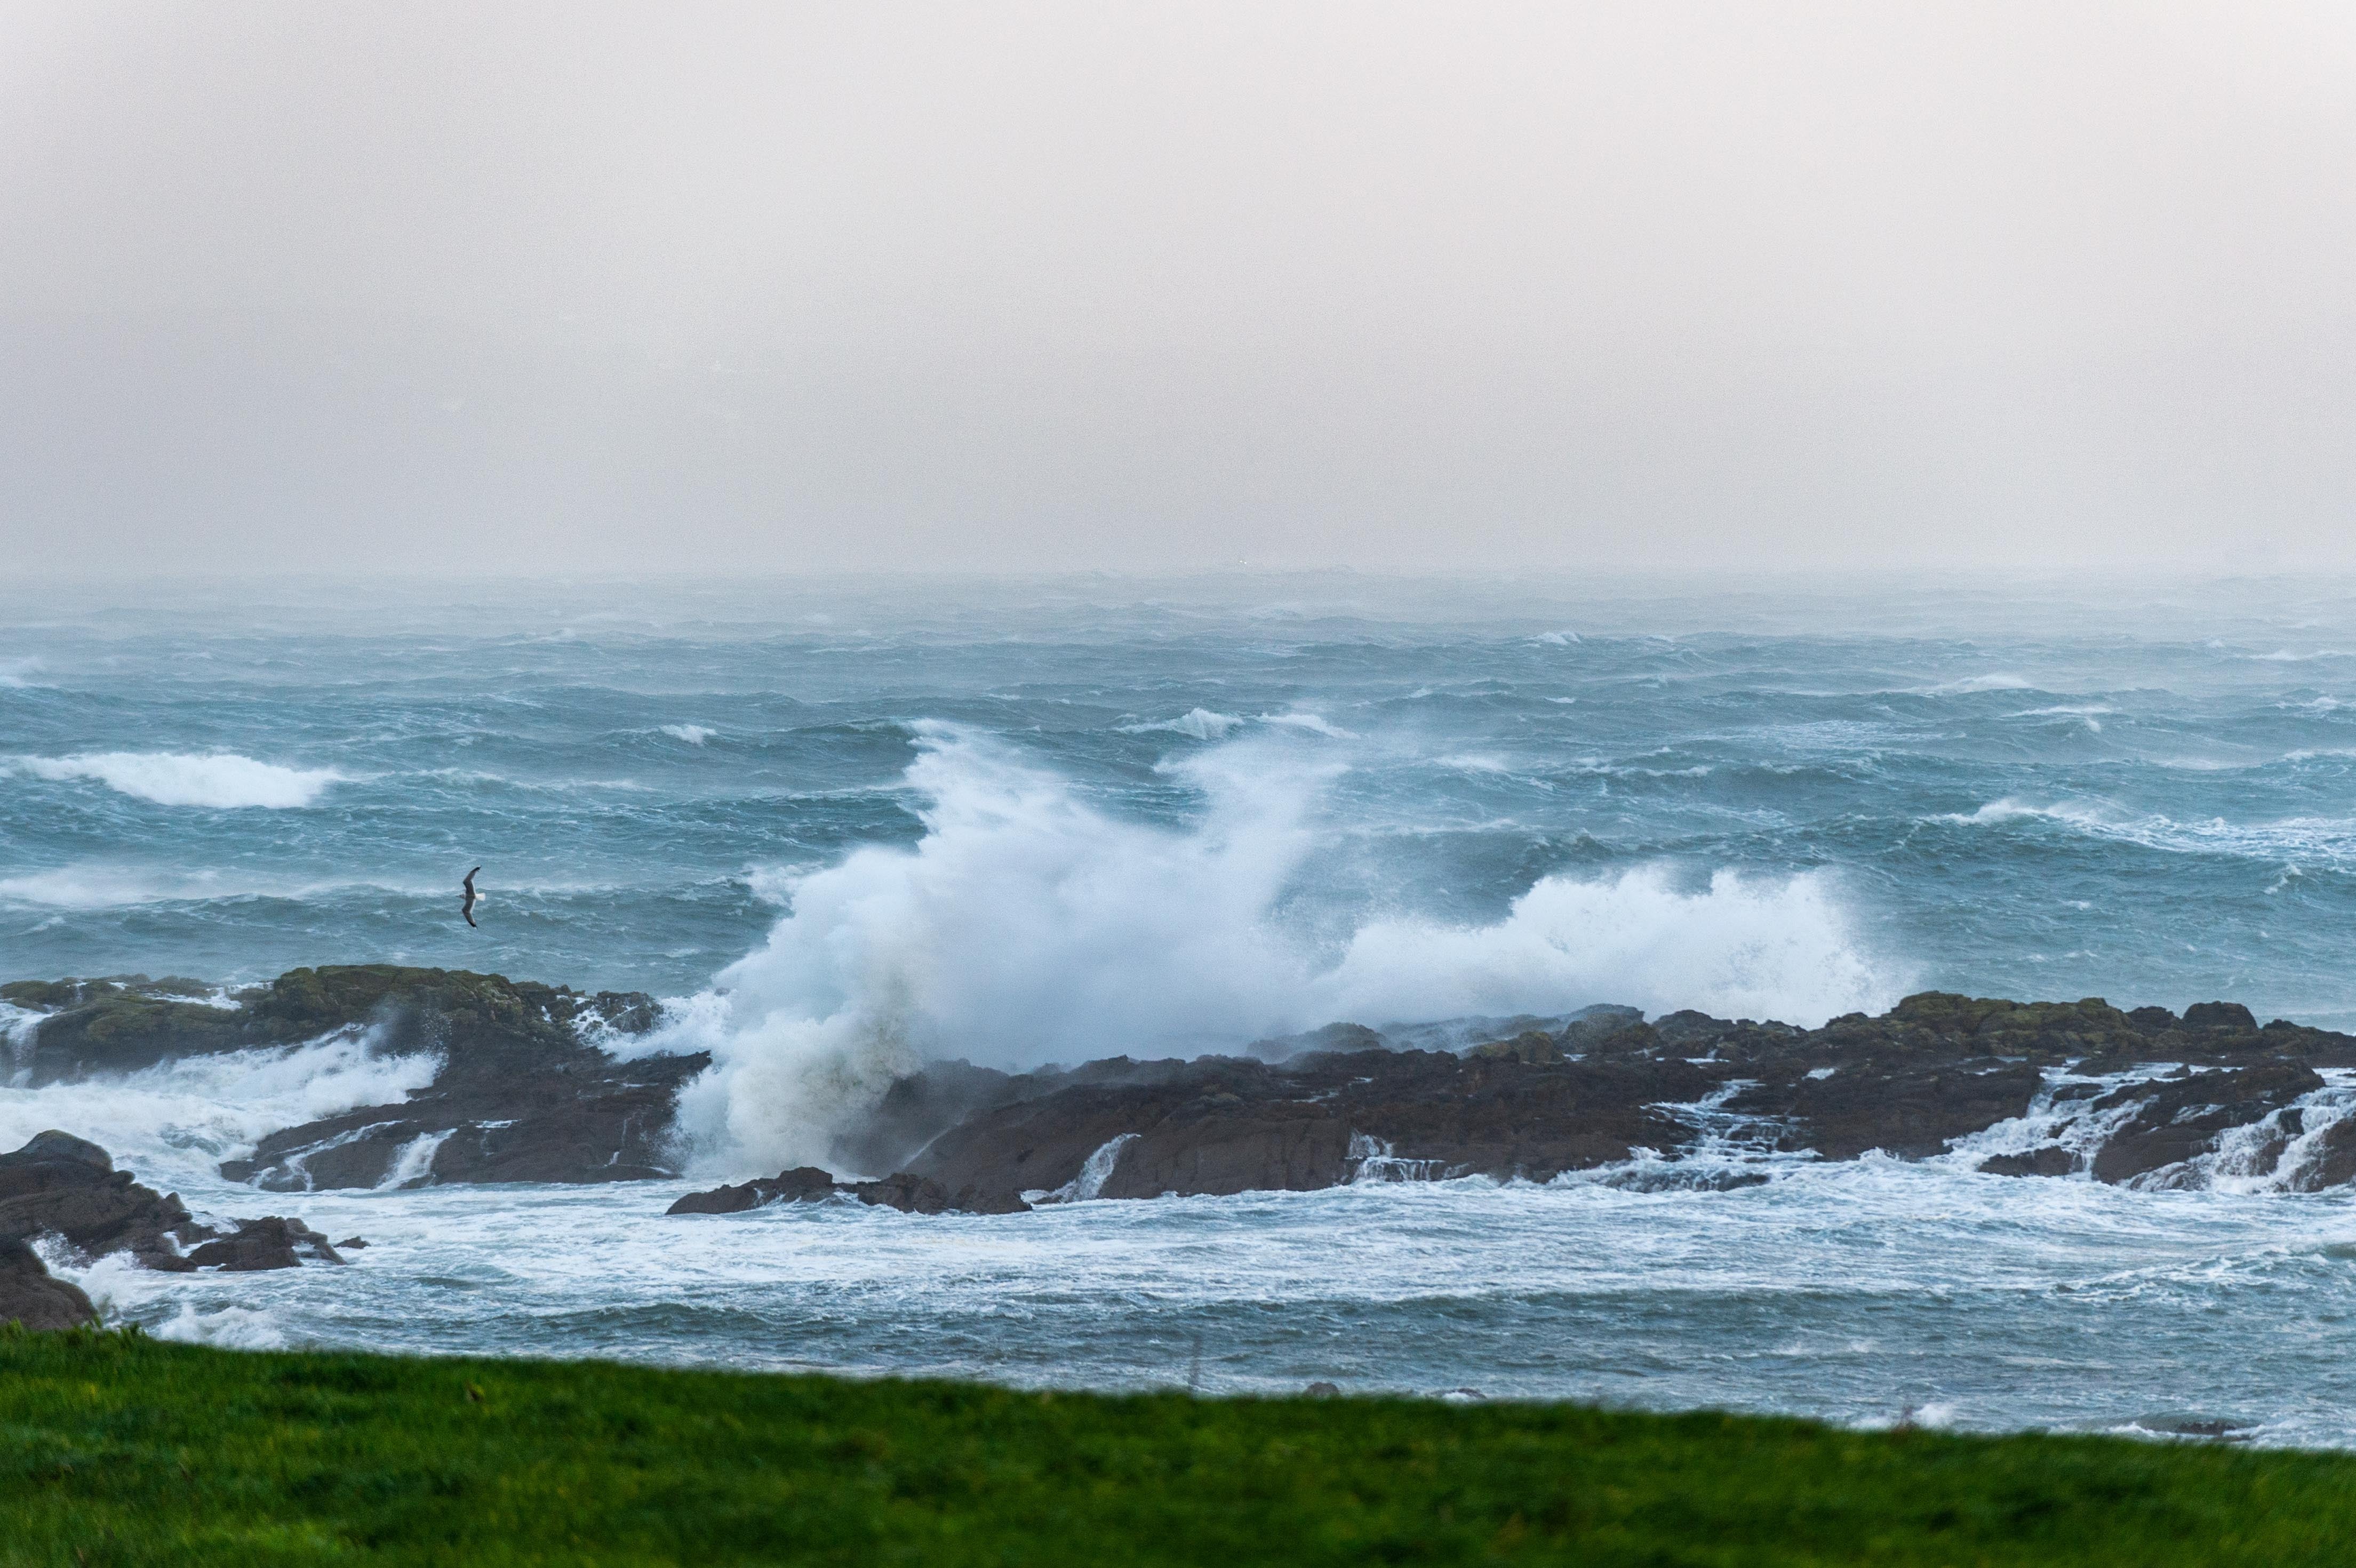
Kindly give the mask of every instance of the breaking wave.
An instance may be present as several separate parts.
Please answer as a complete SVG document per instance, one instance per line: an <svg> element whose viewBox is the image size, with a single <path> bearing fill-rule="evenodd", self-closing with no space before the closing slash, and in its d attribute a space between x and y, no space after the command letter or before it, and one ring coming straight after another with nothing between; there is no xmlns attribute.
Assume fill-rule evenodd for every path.
<svg viewBox="0 0 2356 1568"><path fill-rule="evenodd" d="M2093 837L2164 853L2214 855L2276 862L2305 859L2339 866L2356 860L2356 820L2333 817L2292 817L2270 823L2234 823L2221 816L2203 820L2179 820L2159 814L2124 812L2104 804L2067 801L2039 803L2006 796L1968 814L1944 814L1933 819L1968 827L2045 822Z"/></svg>
<svg viewBox="0 0 2356 1568"><path fill-rule="evenodd" d="M1171 732L1206 741L1219 740L1246 721L1242 718L1196 707L1176 719L1118 726L1119 732L1127 733Z"/></svg>
<svg viewBox="0 0 2356 1568"><path fill-rule="evenodd" d="M0 1097L0 1149L15 1149L47 1127L67 1128L102 1142L122 1165L158 1186L209 1182L218 1161L242 1151L271 1131L369 1104L393 1103L431 1083L440 1063L433 1053L384 1054L373 1031L331 1032L305 1044L182 1057L139 1072L12 1090ZM20 1011L10 1031L12 1048L21 1049L15 1031L27 1022Z"/></svg>
<svg viewBox="0 0 2356 1568"><path fill-rule="evenodd" d="M90 779L119 793L158 805L226 809L304 807L314 804L324 791L345 776L331 770L300 770L264 763L235 753L114 752L56 757L22 756L13 760L12 768L50 781Z"/></svg>
<svg viewBox="0 0 2356 1568"><path fill-rule="evenodd" d="M1466 926L1402 912L1364 922L1341 943L1311 941L1282 917L1319 838L1311 812L1334 768L1310 768L1269 745L1231 745L1170 766L1202 789L1207 810L1192 831L1166 830L1106 816L1060 778L963 731L926 725L906 782L925 801L923 838L911 848L868 847L789 881L791 908L762 946L683 1003L647 1049L710 1049L715 1064L682 1095L681 1122L701 1169L767 1169L824 1160L832 1127L929 1057L957 1056L1001 1066L1220 1049L1342 1019L1374 1023L1562 1010L1601 1000L1806 1022L1895 1000L1898 979L1864 953L1832 881L1821 874L1755 879L1723 870L1694 888L1658 867L1597 880L1544 877L1493 923Z"/></svg>

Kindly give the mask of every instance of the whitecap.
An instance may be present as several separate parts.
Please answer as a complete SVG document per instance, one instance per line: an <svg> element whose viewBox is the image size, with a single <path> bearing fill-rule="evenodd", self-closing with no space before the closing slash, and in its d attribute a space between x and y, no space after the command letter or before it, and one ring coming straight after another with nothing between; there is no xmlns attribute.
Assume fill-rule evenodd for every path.
<svg viewBox="0 0 2356 1568"><path fill-rule="evenodd" d="M2034 683L2021 677L2008 673L1997 672L1959 679L1929 688L1929 695L1958 695L1994 691L2034 689Z"/></svg>
<svg viewBox="0 0 2356 1568"><path fill-rule="evenodd" d="M1262 714L1260 721L1272 725L1299 729L1333 739L1355 740L1359 738L1355 733L1333 724L1321 715L1307 711L1297 710L1280 714Z"/></svg>
<svg viewBox="0 0 2356 1568"><path fill-rule="evenodd" d="M1176 719L1117 726L1119 733L1173 732L1207 742L1220 739L1246 721L1239 717L1196 707Z"/></svg>
<svg viewBox="0 0 2356 1568"><path fill-rule="evenodd" d="M717 731L706 726L690 723L661 725L661 732L695 746L701 747L716 734Z"/></svg>
<svg viewBox="0 0 2356 1568"><path fill-rule="evenodd" d="M91 779L123 795L159 805L224 809L305 807L331 785L347 777L330 769L304 770L264 763L233 752L196 753L114 752L56 757L19 756L9 764L17 770L48 781Z"/></svg>
<svg viewBox="0 0 2356 1568"><path fill-rule="evenodd" d="M2276 863L2318 860L2338 865L2356 862L2356 818L2296 817L2264 823L2236 823L2221 816L2201 820L2179 820L2157 813L2131 813L2103 804L2070 801L2043 804L2006 796L1968 814L1950 813L1929 819L1967 826L2002 825L2026 821L2049 821L2095 837L2167 853L2222 855Z"/></svg>

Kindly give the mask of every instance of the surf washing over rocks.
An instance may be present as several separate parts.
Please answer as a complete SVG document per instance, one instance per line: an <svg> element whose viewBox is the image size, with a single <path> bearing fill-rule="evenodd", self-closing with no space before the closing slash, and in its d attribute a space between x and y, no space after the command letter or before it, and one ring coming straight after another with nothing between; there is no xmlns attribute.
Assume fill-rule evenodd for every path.
<svg viewBox="0 0 2356 1568"><path fill-rule="evenodd" d="M2356 928L2356 602L2326 586L2227 585L2105 595L2002 587L1752 593L1243 579L1190 583L602 591L452 607L382 595L370 630L295 597L269 613L158 603L129 619L62 603L0 625L0 969L12 981L140 973L201 979L7 992L0 1145L54 1129L91 1140L201 1235L294 1263L236 1274L37 1240L45 1265L114 1317L216 1342L577 1354L1143 1388L1184 1382L1197 1339L1212 1392L1342 1387L1792 1410L1867 1424L1927 1409L1959 1425L2233 1433L2260 1442L2356 1443L2342 1320L2356 1321L2346 930ZM481 859L484 929L455 922L455 876Z"/></svg>
<svg viewBox="0 0 2356 1568"><path fill-rule="evenodd" d="M1285 924L1279 909L1314 847L1311 808L1333 771L1269 747L1238 742L1167 765L1203 793L1201 824L1178 831L1117 820L1002 743L948 726L921 724L908 781L926 832L912 848L869 847L778 888L790 908L761 949L723 971L714 988L684 999L642 1050L711 1052L714 1067L684 1092L681 1118L701 1168L721 1172L822 1163L838 1129L925 1061L950 1055L1003 1069L1076 1061L1109 1052L1199 1054L1343 1019L1389 1021L1542 1013L1597 996L1818 1023L1836 1013L1887 1006L1898 987L1864 957L1826 875L1746 878L1725 870L1689 889L1656 866L1601 879L1542 878L1493 923L1464 928L1407 916L1373 920L1322 945Z"/></svg>

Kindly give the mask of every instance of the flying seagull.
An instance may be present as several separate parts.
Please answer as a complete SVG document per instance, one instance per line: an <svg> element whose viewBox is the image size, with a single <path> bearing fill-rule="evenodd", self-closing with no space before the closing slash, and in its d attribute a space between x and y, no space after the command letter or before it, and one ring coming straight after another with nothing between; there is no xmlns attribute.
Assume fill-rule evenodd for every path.
<svg viewBox="0 0 2356 1568"><path fill-rule="evenodd" d="M463 880L462 914L470 927L478 928L472 916L471 911L478 900L473 880L482 868L478 866L469 871Z"/></svg>

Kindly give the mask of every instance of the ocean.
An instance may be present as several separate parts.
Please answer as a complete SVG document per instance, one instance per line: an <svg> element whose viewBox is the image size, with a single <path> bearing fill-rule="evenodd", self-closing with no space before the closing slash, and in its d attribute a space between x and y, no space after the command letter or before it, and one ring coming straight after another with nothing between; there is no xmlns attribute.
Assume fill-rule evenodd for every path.
<svg viewBox="0 0 2356 1568"><path fill-rule="evenodd" d="M169 973L230 987L322 962L452 965L671 1000L668 1038L716 1054L683 1105L691 1181L585 1189L494 1187L267 1197L221 1182L212 1167L273 1126L395 1094L431 1069L336 1044L167 1066L127 1081L0 1090L0 1142L63 1126L204 1211L294 1213L373 1243L349 1269L220 1277L70 1269L118 1316L190 1339L973 1376L1030 1385L1274 1392L1324 1378L1347 1388L1797 1412L1841 1421L2111 1430L2231 1420L2262 1441L2356 1445L2356 1212L2345 1193L2149 1192L1975 1175L1972 1157L1830 1165L1775 1156L1772 1181L1724 1192L1451 1181L928 1220L839 1203L665 1221L678 1192L804 1158L844 1093L933 1057L1010 1065L1219 1051L1341 1019L1376 1025L1622 1004L1810 1024L1925 989L2172 1007L2221 997L2304 1023L2356 1029L2356 584L2275 581L1624 579L1527 582L1235 572L1174 580L568 582L439 587L284 581L20 591L0 613L0 978ZM458 878L479 863L479 931L457 918Z"/></svg>

